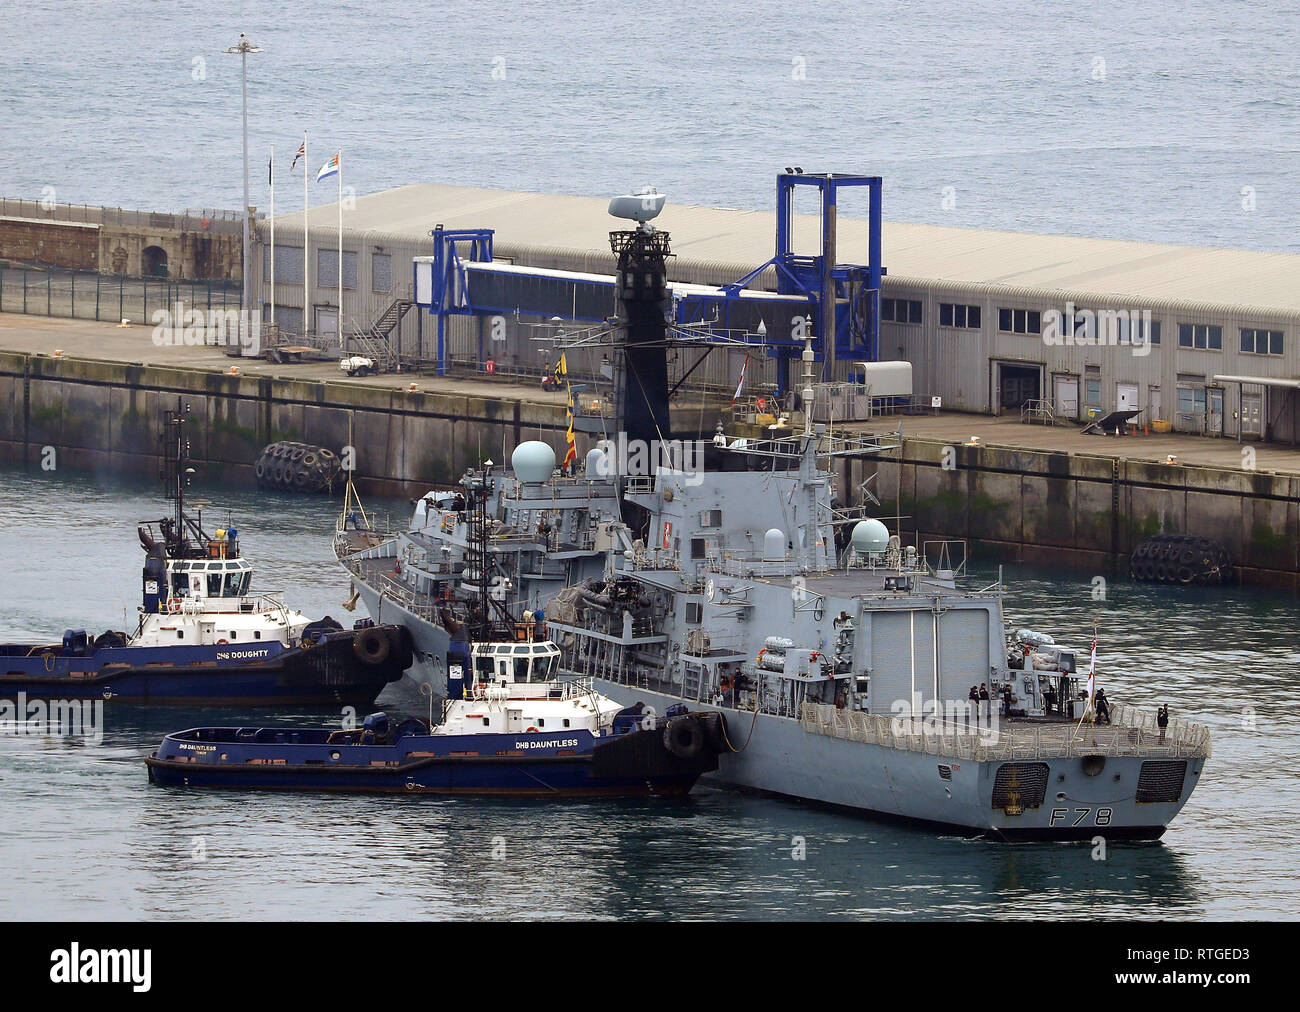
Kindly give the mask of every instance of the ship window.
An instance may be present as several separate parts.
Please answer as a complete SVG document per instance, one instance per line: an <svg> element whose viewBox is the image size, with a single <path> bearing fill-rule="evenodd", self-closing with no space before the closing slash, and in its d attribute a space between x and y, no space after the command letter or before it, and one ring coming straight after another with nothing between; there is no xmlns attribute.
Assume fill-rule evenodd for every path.
<svg viewBox="0 0 1300 1012"><path fill-rule="evenodd" d="M219 573L207 575L207 592L209 597L217 597L221 596L222 579Z"/></svg>
<svg viewBox="0 0 1300 1012"><path fill-rule="evenodd" d="M178 630L177 633L177 637L178 639L182 639L184 638L184 634L183 630Z"/></svg>
<svg viewBox="0 0 1300 1012"><path fill-rule="evenodd" d="M239 595L242 596L247 594L251 580L251 572L246 571L243 574L240 582Z"/></svg>
<svg viewBox="0 0 1300 1012"><path fill-rule="evenodd" d="M537 718L537 727L545 727L545 722L544 718Z"/></svg>
<svg viewBox="0 0 1300 1012"><path fill-rule="evenodd" d="M261 630L255 630L253 634L254 639L261 639Z"/></svg>
<svg viewBox="0 0 1300 1012"><path fill-rule="evenodd" d="M570 727L570 719L566 718L563 721L563 727L567 728Z"/></svg>
<svg viewBox="0 0 1300 1012"><path fill-rule="evenodd" d="M240 573L226 573L224 583L226 596L238 596L241 579Z"/></svg>
<svg viewBox="0 0 1300 1012"><path fill-rule="evenodd" d="M475 659L475 670L480 679L490 680L494 671L494 659L490 656L479 655Z"/></svg>
<svg viewBox="0 0 1300 1012"><path fill-rule="evenodd" d="M515 681L520 682L527 682L529 678L530 659L523 657L515 658L514 665Z"/></svg>
<svg viewBox="0 0 1300 1012"><path fill-rule="evenodd" d="M698 602L686 602L686 614L685 616L687 624L697 625L701 623L702 619L702 604Z"/></svg>
<svg viewBox="0 0 1300 1012"><path fill-rule="evenodd" d="M173 572L172 579L173 596L182 596L186 590L188 585L187 578L183 572Z"/></svg>
<svg viewBox="0 0 1300 1012"><path fill-rule="evenodd" d="M235 630L231 630L229 634L229 638L233 641L233 640L237 639L237 633Z"/></svg>
<svg viewBox="0 0 1300 1012"><path fill-rule="evenodd" d="M484 726L489 726L491 720L487 717L482 718L482 722Z"/></svg>

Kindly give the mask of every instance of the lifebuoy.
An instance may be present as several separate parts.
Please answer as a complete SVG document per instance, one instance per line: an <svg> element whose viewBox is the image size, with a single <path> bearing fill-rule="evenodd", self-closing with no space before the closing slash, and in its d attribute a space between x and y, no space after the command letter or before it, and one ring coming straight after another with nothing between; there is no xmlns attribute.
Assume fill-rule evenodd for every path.
<svg viewBox="0 0 1300 1012"><path fill-rule="evenodd" d="M538 728L534 726L529 726L524 733L533 733L538 732Z"/></svg>
<svg viewBox="0 0 1300 1012"><path fill-rule="evenodd" d="M218 645L225 645L229 643L228 639L220 638L216 641Z"/></svg>
<svg viewBox="0 0 1300 1012"><path fill-rule="evenodd" d="M181 606L181 602L179 598L173 597L168 600L167 604L167 608L170 613L179 613Z"/></svg>
<svg viewBox="0 0 1300 1012"><path fill-rule="evenodd" d="M494 374L496 365L493 359L489 359L485 362L484 369L487 374Z"/></svg>

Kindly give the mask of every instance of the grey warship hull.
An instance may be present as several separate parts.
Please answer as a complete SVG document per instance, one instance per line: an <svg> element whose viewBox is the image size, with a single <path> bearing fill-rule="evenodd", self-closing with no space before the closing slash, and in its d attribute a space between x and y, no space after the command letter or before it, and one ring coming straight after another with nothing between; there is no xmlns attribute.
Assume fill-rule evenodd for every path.
<svg viewBox="0 0 1300 1012"><path fill-rule="evenodd" d="M1089 746L1087 737L1068 755L1037 755L1031 759L1000 760L959 757L936 751L865 742L835 735L833 718L828 727L810 715L808 720L693 702L698 708L718 710L726 717L729 741L739 751L722 753L718 769L703 779L732 788L844 809L864 815L1008 841L1061 840L1158 840L1189 798L1199 778L1204 758L1180 758L1171 746L1167 756L1105 755L1085 766L1084 759L1114 746ZM662 710L681 700L676 697L597 679L597 690L629 706L639 701ZM1018 805L1008 806L1007 782L1013 769L1024 783ZM1160 800L1138 801L1139 785L1145 783Z"/></svg>

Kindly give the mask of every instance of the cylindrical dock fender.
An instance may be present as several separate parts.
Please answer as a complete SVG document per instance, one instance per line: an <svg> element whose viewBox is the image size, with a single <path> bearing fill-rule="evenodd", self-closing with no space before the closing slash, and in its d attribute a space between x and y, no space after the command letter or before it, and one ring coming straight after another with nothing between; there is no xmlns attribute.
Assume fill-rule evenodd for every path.
<svg viewBox="0 0 1300 1012"><path fill-rule="evenodd" d="M391 641L385 630L375 627L368 627L355 632L352 647L354 654L362 663L373 666L377 666L385 662L389 657L392 647Z"/></svg>
<svg viewBox="0 0 1300 1012"><path fill-rule="evenodd" d="M700 722L691 714L670 719L663 729L663 742L666 749L674 755L684 759L693 758L701 752L705 745L705 734Z"/></svg>

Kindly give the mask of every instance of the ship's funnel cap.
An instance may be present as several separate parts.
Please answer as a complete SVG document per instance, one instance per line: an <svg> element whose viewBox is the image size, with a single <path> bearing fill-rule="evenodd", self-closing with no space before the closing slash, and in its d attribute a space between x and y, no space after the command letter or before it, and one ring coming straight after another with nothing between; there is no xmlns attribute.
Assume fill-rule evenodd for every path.
<svg viewBox="0 0 1300 1012"><path fill-rule="evenodd" d="M855 552L860 555L875 556L883 554L888 548L890 536L887 526L877 519L865 519L854 525L851 535L851 544Z"/></svg>
<svg viewBox="0 0 1300 1012"><path fill-rule="evenodd" d="M511 465L517 479L526 484L537 484L545 482L551 478L556 466L555 452L550 445L540 441L527 441L516 446L511 456Z"/></svg>

